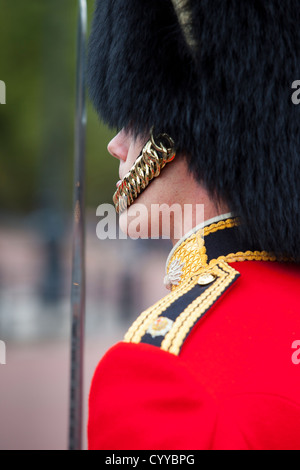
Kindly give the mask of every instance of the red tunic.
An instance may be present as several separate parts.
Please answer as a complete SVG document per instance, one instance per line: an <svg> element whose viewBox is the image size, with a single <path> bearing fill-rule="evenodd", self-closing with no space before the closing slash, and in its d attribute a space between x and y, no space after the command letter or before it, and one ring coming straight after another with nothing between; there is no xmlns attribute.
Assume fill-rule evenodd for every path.
<svg viewBox="0 0 300 470"><path fill-rule="evenodd" d="M122 450L150 449L154 450L241 449L300 449L300 359L300 347L295 341L300 339L300 266L295 264L264 261L244 261L229 263L240 275L195 324L185 338L178 354L173 354L156 345L143 342L120 342L108 351L99 364L95 372L90 390L88 433L89 449Z"/></svg>

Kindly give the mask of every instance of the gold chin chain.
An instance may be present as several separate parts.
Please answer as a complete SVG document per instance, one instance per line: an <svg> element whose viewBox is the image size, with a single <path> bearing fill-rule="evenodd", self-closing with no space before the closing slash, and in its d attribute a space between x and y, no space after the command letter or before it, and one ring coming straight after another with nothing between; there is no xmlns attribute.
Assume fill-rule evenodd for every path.
<svg viewBox="0 0 300 470"><path fill-rule="evenodd" d="M173 139L166 134L159 134L156 138L157 144L154 139L153 134L151 129L150 139L143 148L141 155L137 159L129 172L124 177L118 188L114 194L113 199L117 213L122 212L134 202L142 191L147 187L154 178L159 176L162 169L166 164L174 159L176 153Z"/></svg>

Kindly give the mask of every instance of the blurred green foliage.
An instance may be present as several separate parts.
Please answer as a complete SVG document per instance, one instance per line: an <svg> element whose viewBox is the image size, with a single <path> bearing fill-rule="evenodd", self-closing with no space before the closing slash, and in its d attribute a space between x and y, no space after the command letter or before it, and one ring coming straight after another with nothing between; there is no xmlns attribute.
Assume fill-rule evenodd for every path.
<svg viewBox="0 0 300 470"><path fill-rule="evenodd" d="M78 4L77 0L0 0L0 79L6 83L6 105L0 105L0 211L17 213L35 210L41 204L41 195L47 187L47 199L59 196L58 203L68 211L72 206L74 138L76 47ZM86 157L87 161L86 174L86 204L94 210L101 202L110 202L118 175L118 161L109 157L106 147L113 133L101 124L88 99L88 115ZM88 0L88 17L90 26L95 0Z"/></svg>

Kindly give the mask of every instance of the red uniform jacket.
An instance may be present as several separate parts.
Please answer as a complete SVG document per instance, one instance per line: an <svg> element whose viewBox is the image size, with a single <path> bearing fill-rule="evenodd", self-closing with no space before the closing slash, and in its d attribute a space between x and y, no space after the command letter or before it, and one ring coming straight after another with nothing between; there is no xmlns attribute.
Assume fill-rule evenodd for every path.
<svg viewBox="0 0 300 470"><path fill-rule="evenodd" d="M194 234L175 250L169 262L169 269L175 269L174 282L171 293L141 315L129 330L124 340L109 350L100 362L95 372L90 391L88 433L89 449L122 450L153 449L157 450L236 449L300 449L300 266L292 263L274 261L274 257L263 251L250 251L239 245L234 220L208 226L203 235Z"/></svg>

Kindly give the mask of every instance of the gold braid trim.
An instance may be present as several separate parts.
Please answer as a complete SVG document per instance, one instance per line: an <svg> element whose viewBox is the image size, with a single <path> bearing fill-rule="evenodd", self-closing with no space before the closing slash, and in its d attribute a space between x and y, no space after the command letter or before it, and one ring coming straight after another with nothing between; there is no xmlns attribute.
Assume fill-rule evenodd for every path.
<svg viewBox="0 0 300 470"><path fill-rule="evenodd" d="M251 251L232 253L213 259L207 264L208 259L204 242L204 237L209 234L220 230L238 225L238 221L236 218L217 222L193 234L178 247L173 254L169 262L168 267L174 258L179 258L187 264L183 269L183 279L178 286L173 286L171 293L164 297L142 313L132 325L129 329L124 338L125 342L139 343L149 327L171 304L184 295L196 285L201 274L206 273L210 273L216 277L216 281L208 288L179 315L175 321L171 329L167 334L162 343L161 348L173 354L178 355L183 342L191 328L195 323L210 307L234 279L238 272L226 263L249 260L266 261L276 261L276 257L265 251Z"/></svg>
<svg viewBox="0 0 300 470"><path fill-rule="evenodd" d="M178 356L181 347L190 330L199 318L206 312L229 285L233 281L237 274L237 271L224 262L221 262L214 266L210 273L217 276L217 280L202 294L197 298L178 316L171 329L166 335L161 345L161 349L162 349Z"/></svg>
<svg viewBox="0 0 300 470"><path fill-rule="evenodd" d="M181 243L175 251L169 261L167 272L169 271L170 265L175 258L181 260L181 263L184 263L182 270L182 280L178 286L174 285L171 290L177 290L184 280L199 273L199 271L208 266L208 257L206 253L205 242L204 237L216 231L234 227L238 225L238 218L233 218L231 219L223 220L212 224L199 230Z"/></svg>
<svg viewBox="0 0 300 470"><path fill-rule="evenodd" d="M245 252L241 252L233 253L219 257L215 260L211 260L210 265L214 262L218 262L222 260L229 262L244 261L248 260L265 261L276 261L279 259L274 255L266 251L249 251L249 250ZM219 230L222 230L226 228L231 228L238 225L238 218L234 218L232 219L228 219L224 221L220 221L216 223L204 228L204 237ZM283 259L287 261L289 259Z"/></svg>
<svg viewBox="0 0 300 470"><path fill-rule="evenodd" d="M127 342L139 343L146 332L150 324L164 311L174 302L180 297L185 294L190 290L197 284L198 278L194 278L189 280L189 282L184 283L180 288L172 292L160 300L152 306L143 312L139 316L132 325L127 332L124 338L124 341Z"/></svg>
<svg viewBox="0 0 300 470"><path fill-rule="evenodd" d="M226 228L231 228L235 226L238 226L238 218L232 218L230 219L222 220L216 223L214 223L206 227L204 227L204 236L206 236L219 230L222 230Z"/></svg>
<svg viewBox="0 0 300 470"><path fill-rule="evenodd" d="M220 263L214 265L209 268L209 272L216 277L214 283L195 299L176 319L171 329L166 335L161 345L162 349L178 356L181 347L190 330L196 322L212 305L231 283L238 274L236 270L223 261L218 262ZM188 282L184 283L182 287L171 293L141 314L128 331L124 338L124 342L139 343L149 327L174 301L183 296L198 283L199 276L194 276Z"/></svg>
<svg viewBox="0 0 300 470"><path fill-rule="evenodd" d="M253 252L249 251L245 251L247 252L242 252L232 253L225 256L221 256L216 259L215 261L217 262L221 260L227 261L229 263L234 262L251 260L262 261L277 261L277 260L276 256L272 254L265 251L255 251Z"/></svg>
<svg viewBox="0 0 300 470"><path fill-rule="evenodd" d="M204 268L208 269L214 265L221 261L225 261L229 263L254 260L259 261L276 261L279 259L274 255L266 251L251 251L231 253L212 260L208 263L208 257L206 253L205 242L204 238L208 235L222 229L231 228L238 225L238 218L232 218L215 223L201 229L182 242L180 246L175 251L169 261L167 270L168 272L171 264L174 259L179 259L181 263L185 263L182 269L182 281L177 285L172 285L172 291L175 291L192 276L199 274L203 271ZM282 261L289 261L286 259L282 259Z"/></svg>
<svg viewBox="0 0 300 470"><path fill-rule="evenodd" d="M195 250L195 248L198 248L199 252L198 254L200 259L197 261L203 266L207 265L207 260L206 249L204 243L204 237L219 230L222 230L226 228L231 228L238 225L238 218L233 218L231 219L223 220L212 224L207 227L201 229L182 242L178 248L174 252L169 262L168 269L173 259L180 256L182 252L191 251ZM181 260L184 261L184 256Z"/></svg>

